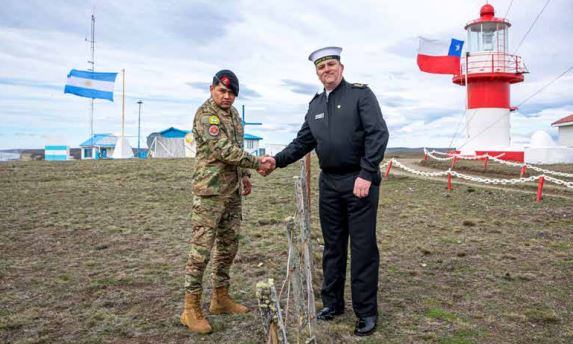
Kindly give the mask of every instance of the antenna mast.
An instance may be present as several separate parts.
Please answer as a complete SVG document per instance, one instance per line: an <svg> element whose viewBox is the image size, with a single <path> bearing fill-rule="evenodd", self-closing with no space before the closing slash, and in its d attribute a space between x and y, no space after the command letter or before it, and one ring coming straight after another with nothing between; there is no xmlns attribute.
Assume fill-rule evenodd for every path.
<svg viewBox="0 0 573 344"><path fill-rule="evenodd" d="M95 72L95 18L94 11L92 11L91 20L91 29L90 40L86 39L90 44L91 55L91 59L87 61L91 66L87 69L90 71ZM93 128L94 120L94 100L92 97L91 101L90 112L90 137L91 143L90 148L92 151L92 159L94 158L93 145L93 140L94 132Z"/></svg>

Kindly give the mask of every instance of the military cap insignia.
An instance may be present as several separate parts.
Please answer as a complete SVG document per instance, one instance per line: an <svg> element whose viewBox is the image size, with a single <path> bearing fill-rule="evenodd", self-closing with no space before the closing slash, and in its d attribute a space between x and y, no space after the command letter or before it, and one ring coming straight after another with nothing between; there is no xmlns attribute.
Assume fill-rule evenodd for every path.
<svg viewBox="0 0 573 344"><path fill-rule="evenodd" d="M231 86L230 85L230 81L228 77L226 76L222 76L220 79L222 84L226 86L227 87Z"/></svg>
<svg viewBox="0 0 573 344"><path fill-rule="evenodd" d="M220 123L220 121L218 117L214 115L210 115L208 119L208 123L212 125L219 125Z"/></svg>
<svg viewBox="0 0 573 344"><path fill-rule="evenodd" d="M214 137L218 136L220 131L219 127L216 125L211 125L209 128L209 134Z"/></svg>

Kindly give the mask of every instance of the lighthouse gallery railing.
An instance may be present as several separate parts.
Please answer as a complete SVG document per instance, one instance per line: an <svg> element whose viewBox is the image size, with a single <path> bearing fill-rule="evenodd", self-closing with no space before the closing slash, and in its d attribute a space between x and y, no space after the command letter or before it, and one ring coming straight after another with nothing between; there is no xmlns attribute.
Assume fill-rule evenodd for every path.
<svg viewBox="0 0 573 344"><path fill-rule="evenodd" d="M467 59L468 69L467 67L468 75L475 74L503 73L520 74L528 73L527 67L524 65L520 56L503 53L493 52L475 52L470 54ZM455 76L459 77L465 74L466 68L466 59L463 55L461 61L461 66L459 74Z"/></svg>

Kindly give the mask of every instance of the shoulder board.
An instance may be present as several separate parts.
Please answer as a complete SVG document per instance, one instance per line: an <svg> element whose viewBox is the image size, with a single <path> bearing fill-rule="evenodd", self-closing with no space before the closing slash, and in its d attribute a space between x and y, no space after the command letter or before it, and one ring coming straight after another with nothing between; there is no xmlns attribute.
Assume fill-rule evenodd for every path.
<svg viewBox="0 0 573 344"><path fill-rule="evenodd" d="M352 83L351 86L353 88L359 88L363 89L368 87L368 85L367 84L357 83Z"/></svg>
<svg viewBox="0 0 573 344"><path fill-rule="evenodd" d="M321 94L318 93L316 93L309 103L311 103Z"/></svg>

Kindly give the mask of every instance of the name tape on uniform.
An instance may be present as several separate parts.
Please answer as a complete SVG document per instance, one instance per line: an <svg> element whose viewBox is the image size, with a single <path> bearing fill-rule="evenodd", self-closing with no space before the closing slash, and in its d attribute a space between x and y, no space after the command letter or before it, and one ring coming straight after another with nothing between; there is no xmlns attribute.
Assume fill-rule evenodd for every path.
<svg viewBox="0 0 573 344"><path fill-rule="evenodd" d="M324 118L324 113L320 113L320 114L315 115L315 119L320 119Z"/></svg>

